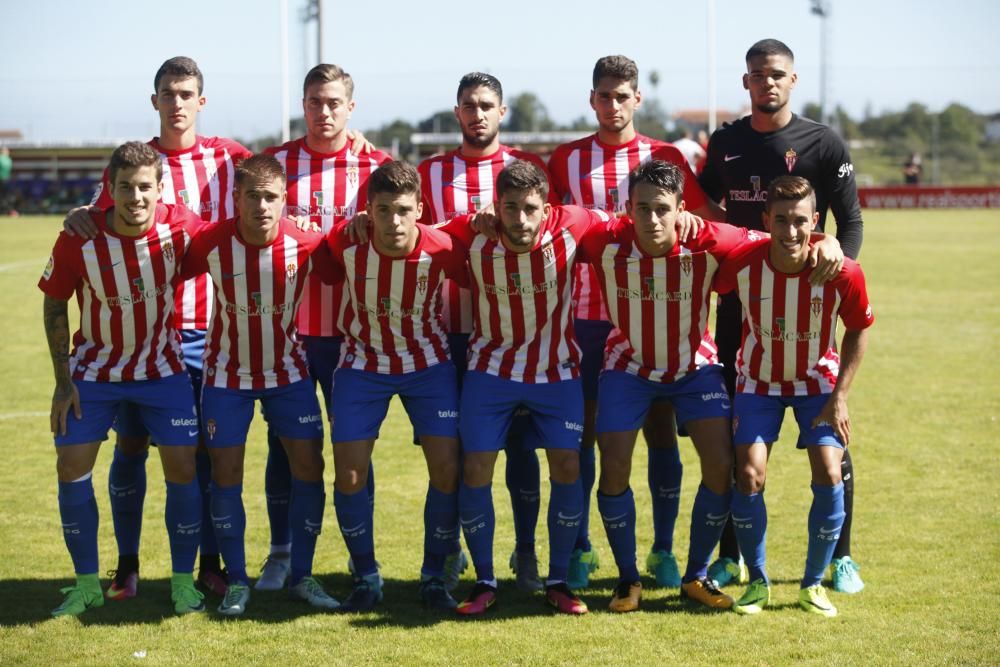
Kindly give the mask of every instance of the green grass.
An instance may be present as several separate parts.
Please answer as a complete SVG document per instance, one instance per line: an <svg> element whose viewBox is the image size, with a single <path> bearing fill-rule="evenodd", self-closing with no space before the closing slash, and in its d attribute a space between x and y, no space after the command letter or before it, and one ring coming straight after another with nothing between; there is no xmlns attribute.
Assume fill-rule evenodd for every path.
<svg viewBox="0 0 1000 667"><path fill-rule="evenodd" d="M768 483L770 573L776 582L773 608L756 618L688 610L673 593L655 590L648 579L642 612L620 617L605 612L614 578L613 562L594 508L591 529L605 564L585 597L593 612L585 618L552 617L539 597L519 593L504 579L498 607L488 619L469 622L427 613L417 603L416 581L422 541L421 505L427 479L419 450L411 445L404 413L395 403L376 449L378 554L386 580L386 601L379 612L355 617L315 613L276 594L255 594L245 618L225 621L213 613L176 619L169 611L168 556L162 518L164 495L155 453L151 455L143 541L140 598L94 610L77 619L50 619L47 612L59 602L58 588L70 581L72 568L59 531L53 451L46 421L53 381L41 324L41 295L35 287L59 223L50 217L0 220L0 230L8 241L0 252L0 306L6 317L0 344L0 444L6 461L0 476L0 664L200 664L325 662L336 664L741 664L996 663L1000 648L1000 515L998 508L1000 385L998 374L1000 215L987 211L921 212L869 212L863 261L877 318L867 356L852 395L857 486L854 552L869 587L857 596L830 594L842 615L828 621L800 612L795 603L806 547L805 521L809 501L807 457L794 449L791 421L775 450ZM247 463L248 557L253 562L265 556L268 540L263 500L264 436L258 422L252 430ZM329 506L315 569L335 596L347 594L346 552ZM105 491L111 447L105 446L94 473L102 519L100 545L103 567L114 567L115 549ZM683 565L698 466L689 442L681 444L686 471L675 549ZM494 491L499 516L495 555L501 576L513 541L507 494L499 476ZM644 455L639 452L633 476L640 515L640 559L651 544Z"/></svg>

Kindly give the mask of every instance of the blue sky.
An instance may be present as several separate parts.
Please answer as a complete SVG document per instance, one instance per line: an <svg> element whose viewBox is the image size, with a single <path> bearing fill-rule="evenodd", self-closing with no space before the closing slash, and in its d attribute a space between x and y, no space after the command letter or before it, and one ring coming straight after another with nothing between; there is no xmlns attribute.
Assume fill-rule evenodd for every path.
<svg viewBox="0 0 1000 667"><path fill-rule="evenodd" d="M708 106L707 22L704 2L580 0L576 3L515 0L487 4L402 0L361 3L324 0L325 60L341 65L355 77L357 106L351 125L371 128L398 117L416 121L453 104L456 82L466 71L483 70L500 77L508 96L528 90L536 92L556 120L567 121L590 112L587 102L592 65L599 56L622 52L638 61L645 95L654 93L669 111ZM280 120L279 0L173 0L169 3L134 0L4 0L0 16L0 129L19 129L32 140L148 138L157 132L157 118L149 103L153 74L163 59L184 54L197 59L206 77L207 106L200 119L200 132L248 139L278 132ZM954 100L981 112L1000 112L1000 42L994 34L1000 22L1000 3L995 0L832 0L830 61L831 99L854 115L900 108L915 100L938 110ZM775 0L755 3L771 9L757 12L747 0L716 0L716 92L720 108L738 110L746 103L740 80L746 47L764 36L782 39L795 51L799 82L792 99L794 110L819 99L819 19L809 13L810 0ZM304 0L289 0L292 115L300 108L300 81L314 62L315 46L298 19ZM655 68L662 77L655 92L644 77Z"/></svg>

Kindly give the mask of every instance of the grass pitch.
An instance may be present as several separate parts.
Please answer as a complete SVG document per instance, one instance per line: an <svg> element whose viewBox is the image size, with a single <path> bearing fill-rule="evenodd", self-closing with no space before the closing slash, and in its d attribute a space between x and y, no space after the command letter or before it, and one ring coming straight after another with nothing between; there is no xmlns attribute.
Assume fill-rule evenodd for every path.
<svg viewBox="0 0 1000 667"><path fill-rule="evenodd" d="M155 452L150 457L139 598L93 610L78 618L51 619L48 613L61 599L58 588L71 582L72 567L59 530L54 459L46 421L53 383L41 321L41 295L35 286L60 224L53 217L0 220L0 230L9 241L0 249L0 307L6 316L0 348L0 441L5 462L0 473L0 664L244 664L325 662L335 664L655 664L996 663L1000 648L1000 517L998 502L1000 388L996 331L1000 326L1000 214L988 211L868 212L863 262L877 319L866 359L851 396L857 477L853 556L862 564L867 590L855 596L830 594L841 615L829 621L799 611L795 601L805 555L809 471L805 454L794 449L794 423L788 423L773 456L768 485L770 572L775 581L772 607L754 619L690 609L646 579L642 612L621 616L605 612L615 578L614 564L594 505L590 529L604 564L584 597L593 612L584 618L553 617L540 597L516 592L509 578L502 580L498 606L487 619L469 621L428 613L419 606L416 583L421 554L425 467L401 408L395 403L376 447L376 545L386 581L386 599L379 612L355 616L318 613L279 594L254 593L246 617L232 621L212 613L176 619L169 603L169 560L162 517L164 492ZM247 550L251 563L266 556L268 537L263 498L264 433L258 420L250 434L245 491L248 517ZM314 569L332 595L347 593L346 552L329 505ZM681 442L686 473L674 549L683 565L699 464L689 442ZM116 556L106 492L110 444L103 448L94 474L101 514L100 553L104 569L114 567ZM500 576L513 542L508 499L500 473L493 488L498 517L495 557ZM645 456L639 446L633 478L639 512L639 559L651 543ZM542 563L546 560L544 506L538 534ZM327 445L327 489L333 478ZM472 584L468 572L458 594Z"/></svg>

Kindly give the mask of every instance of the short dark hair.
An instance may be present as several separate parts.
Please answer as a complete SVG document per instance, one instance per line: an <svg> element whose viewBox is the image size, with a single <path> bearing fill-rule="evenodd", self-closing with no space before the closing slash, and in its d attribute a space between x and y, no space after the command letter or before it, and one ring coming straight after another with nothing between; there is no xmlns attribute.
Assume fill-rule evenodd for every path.
<svg viewBox="0 0 1000 667"><path fill-rule="evenodd" d="M753 44L748 50L745 57L747 64L753 58L761 56L784 56L794 63L794 55L791 49L784 43L776 39L768 38L759 41Z"/></svg>
<svg viewBox="0 0 1000 667"><path fill-rule="evenodd" d="M645 183L677 196L678 200L683 198L685 179L684 172L674 164L661 160L654 159L641 164L629 173L628 192L630 200L636 186L641 183Z"/></svg>
<svg viewBox="0 0 1000 667"><path fill-rule="evenodd" d="M415 167L405 161L391 161L372 172L367 182L367 198L370 202L379 194L384 193L395 195L415 194L419 197L421 189L421 181L419 173Z"/></svg>
<svg viewBox="0 0 1000 667"><path fill-rule="evenodd" d="M767 191L767 198L765 202L765 211L769 212L772 204L779 201L800 201L806 199L810 200L814 209L816 208L816 199L815 192L810 182L803 177L790 175L783 175L774 179L769 185Z"/></svg>
<svg viewBox="0 0 1000 667"><path fill-rule="evenodd" d="M303 84L303 96L311 85L340 81L342 82L346 90L348 99L353 99L354 85L351 75L337 65L333 64L319 64L310 69L306 75Z"/></svg>
<svg viewBox="0 0 1000 667"><path fill-rule="evenodd" d="M121 144L112 154L109 163L109 183L113 188L118 173L121 169L134 168L145 166L151 166L155 167L157 183L162 177L163 167L160 155L149 144L134 141Z"/></svg>
<svg viewBox="0 0 1000 667"><path fill-rule="evenodd" d="M593 89L596 89L601 79L607 77L628 82L634 91L638 89L638 80L639 74L637 65L633 60L623 55L611 55L600 58L596 63L593 70Z"/></svg>
<svg viewBox="0 0 1000 667"><path fill-rule="evenodd" d="M197 79L199 97L203 93L204 81L202 73L195 61L188 57L179 56L168 59L164 62L157 71L154 78L154 92L159 93L159 83L163 77L169 75L184 78L192 77Z"/></svg>
<svg viewBox="0 0 1000 667"><path fill-rule="evenodd" d="M496 181L496 191L498 200L502 198L506 193L513 190L524 191L536 191L543 200L548 200L549 184L545 172L534 163L524 160L514 160L505 166L498 175Z"/></svg>
<svg viewBox="0 0 1000 667"><path fill-rule="evenodd" d="M262 153L254 155L243 160L237 165L235 173L235 184L238 188L249 181L263 181L279 179L283 182L287 183L285 171L280 161L271 154Z"/></svg>
<svg viewBox="0 0 1000 667"><path fill-rule="evenodd" d="M470 72L461 78L459 83L456 98L459 102L464 91L471 88L485 87L494 92L498 97L500 103L503 103L503 91L500 81L495 77L489 74L480 72Z"/></svg>

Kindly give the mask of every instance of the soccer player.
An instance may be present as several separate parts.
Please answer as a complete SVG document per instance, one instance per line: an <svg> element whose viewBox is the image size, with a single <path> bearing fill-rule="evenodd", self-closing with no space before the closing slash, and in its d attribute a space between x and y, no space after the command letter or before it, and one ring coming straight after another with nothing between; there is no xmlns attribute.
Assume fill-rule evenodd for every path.
<svg viewBox="0 0 1000 667"><path fill-rule="evenodd" d="M457 382L441 319L441 286L446 276L460 284L467 284L466 253L446 232L416 223L421 213L419 173L409 164L393 161L373 173L368 182L367 215L373 226L368 241L350 241L339 226L328 237L336 272L344 277L351 304L344 322L347 334L343 359L334 376L332 404L336 513L354 567L354 589L340 608L345 611L369 611L382 599L382 581L375 558L372 509L366 482L373 448L393 395L400 396L426 458L429 480L424 512L425 538L420 593L426 607L452 610L457 605L445 586L445 562L457 538L459 457Z"/></svg>
<svg viewBox="0 0 1000 667"><path fill-rule="evenodd" d="M600 383L597 435L602 455L598 504L621 576L609 608L619 613L638 609L642 590L635 562L635 506L629 483L632 454L639 426L655 400L669 400L699 453L703 480L695 498L691 523L689 555L681 589L682 596L713 608L730 608L733 599L719 591L707 576L708 563L729 511L732 469L730 404L716 356L715 344L707 328L711 282L721 261L750 239L760 238L758 233L709 221L693 240L680 241L675 227L683 209L684 173L677 165L653 159L637 167L629 176L627 214L601 234L589 233L581 244L580 256L593 264L615 328L608 340ZM824 240L822 259L832 255L830 263L838 267L842 257L836 240Z"/></svg>
<svg viewBox="0 0 1000 667"><path fill-rule="evenodd" d="M733 609L742 614L756 614L770 602L770 584L765 568L765 544L767 513L763 498L769 449L779 435L785 409L791 406L800 430L797 447L808 451L811 470L813 501L808 517L808 549L798 604L807 611L831 618L837 614L820 582L830 562L845 518L841 458L852 436L847 397L867 347L867 329L875 322L860 266L850 259L835 279L819 287L810 283L809 234L818 227L817 199L810 183L802 177L786 175L773 179L767 190L764 223L772 236L733 253L721 267L717 285L719 292L737 290L743 307L743 342L737 357L737 391L734 401L734 439L737 467L737 485L732 504L732 516L743 555L747 556L751 583ZM846 327L839 355L836 338L838 316Z"/></svg>
<svg viewBox="0 0 1000 667"><path fill-rule="evenodd" d="M815 189L820 232L824 229L827 213L831 208L836 221L836 235L846 256L856 260L860 252L863 236L863 223L850 154L842 139L830 127L796 116L788 105L797 80L792 51L777 39L764 39L751 46L746 55L747 73L743 75L743 86L750 94L751 114L716 130L710 141L706 166L700 178L701 186L715 201L725 200L727 222L736 226L761 230L765 196L770 182L779 175L792 174L807 178ZM847 516L834 556L833 579L834 591L857 593L865 587L859 575L859 567L851 558L850 536L853 501L854 475L849 450L844 450L842 475ZM727 387L733 393L735 380L735 357L741 339L739 298L735 293L721 298L717 311L716 334L720 359L726 370ZM735 577L745 584L745 571L731 526L725 531L720 548L720 558L710 567L710 575L722 586Z"/></svg>
<svg viewBox="0 0 1000 667"><path fill-rule="evenodd" d="M134 405L145 427L157 437L167 490L165 517L172 557L171 596L178 615L204 610L203 595L194 587L193 570L202 525L200 491L195 479L195 449L198 433L194 402L174 322L174 283L198 220L183 207L157 204L162 189L160 156L148 145L130 141L114 151L108 167L112 207L95 215L96 236L91 240L60 234L38 287L44 292L44 322L56 380L51 413L51 429L55 436L60 507L64 537L76 570L77 585L62 591L68 595L52 615L77 615L104 602L98 575L98 514L91 474L100 447L122 403ZM75 294L80 310L80 328L73 336L73 351L69 352L68 299Z"/></svg>
<svg viewBox="0 0 1000 667"><path fill-rule="evenodd" d="M277 157L288 177L286 215L295 215L317 223L326 235L337 222L350 218L365 208L367 183L371 173L391 159L386 153L373 150L361 151L349 143L347 124L356 105L353 78L336 64L320 64L308 71L303 84L303 110L306 128L306 136L263 151ZM320 385L329 417L332 377L339 360L343 335L340 325L345 303L343 285L325 285L317 274L311 274L307 281L298 310L296 326L307 360L310 377ZM290 540L288 509L291 480L287 458L275 430L268 427L268 463L264 480L271 535L270 553L254 586L259 590L279 590L284 587L290 568ZM374 495L374 476L369 474L369 492Z"/></svg>
<svg viewBox="0 0 1000 667"><path fill-rule="evenodd" d="M496 241L477 233L464 215L444 227L468 248L472 283L474 326L469 345L469 365L462 388L459 424L464 456L463 477L459 493L460 520L476 571L477 582L456 611L465 615L480 615L495 603L497 588L492 555L495 518L491 487L496 458L505 441L515 409L527 408L544 445L549 465L551 489L548 517L550 561L545 587L547 602L561 613L584 614L588 608L566 585L569 563L583 510L582 488L579 473L579 449L583 415L583 398L579 375L579 350L574 340L571 316L572 271L579 240L591 226L608 221L607 214L571 206L553 207L548 201L549 190L545 172L533 162L518 160L507 165L496 178L496 191L501 233Z"/></svg>
<svg viewBox="0 0 1000 667"><path fill-rule="evenodd" d="M418 167L421 175L423 212L420 222L427 224L442 224L455 217L484 208L495 200L495 181L501 170L514 160L526 160L545 170L544 162L535 154L502 145L498 129L506 111L501 83L495 76L479 72L470 72L460 79L454 111L462 132L462 145L451 151L426 159ZM528 423L521 414L515 421L506 450L506 482L510 494L514 519L516 544L509 563L516 574L516 585L521 590L541 590L535 547L535 533L540 505L540 470ZM472 298L470 290L446 280L443 289L443 313L452 359L459 373L459 388L465 371L468 342L473 323ZM467 563L457 542L447 570L449 588L454 588Z"/></svg>
<svg viewBox="0 0 1000 667"><path fill-rule="evenodd" d="M291 534L289 594L318 608L335 609L340 603L328 596L311 573L316 541L321 529L325 503L323 482L322 417L305 358L295 331L295 312L311 270L323 270L330 262L321 233L300 231L291 220L282 217L286 196L286 176L277 158L263 154L245 159L236 169L234 194L238 217L209 227L196 238L183 264L184 277L207 274L215 287L213 314L207 334L202 395L203 436L211 454L213 479L211 515L220 549L228 569L229 582L218 612L232 616L243 614L250 596L244 546L246 520L242 497L245 444L256 401L261 401L267 422L275 428L286 450L293 479L288 509Z"/></svg>
<svg viewBox="0 0 1000 667"><path fill-rule="evenodd" d="M549 161L554 190L560 201L619 215L625 211L629 172L653 158L678 165L686 174L684 198L690 211L709 219L722 219L722 212L701 190L682 153L672 145L640 135L634 127L634 115L641 103L636 63L624 56L617 55L600 58L594 66L590 99L599 127L595 134L557 147ZM585 509L570 568L569 586L575 589L586 587L591 572L598 567L598 557L589 540L589 521L590 497L596 476L594 427L598 401L598 382L605 342L611 329L606 305L590 264L577 263L574 284L575 332L582 351L582 374L585 399L585 417L581 453L581 475L584 487ZM669 402L660 401L651 409L643 432L649 447L649 481L653 510L654 541L646 562L658 585L666 587L680 587L681 577L672 549L674 526L679 509L682 472L674 425L674 414Z"/></svg>

